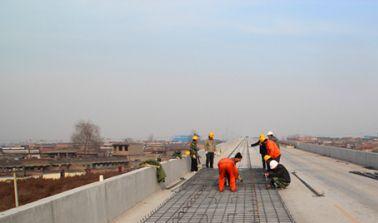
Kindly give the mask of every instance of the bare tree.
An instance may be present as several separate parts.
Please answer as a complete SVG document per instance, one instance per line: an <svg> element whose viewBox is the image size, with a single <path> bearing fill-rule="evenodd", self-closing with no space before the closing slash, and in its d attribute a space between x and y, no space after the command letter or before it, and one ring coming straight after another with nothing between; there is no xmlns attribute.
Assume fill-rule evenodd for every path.
<svg viewBox="0 0 378 223"><path fill-rule="evenodd" d="M98 151L103 143L100 135L100 131L98 126L94 124L89 121L79 121L75 126L75 131L72 136L71 139L75 148L81 149L86 153L90 150Z"/></svg>

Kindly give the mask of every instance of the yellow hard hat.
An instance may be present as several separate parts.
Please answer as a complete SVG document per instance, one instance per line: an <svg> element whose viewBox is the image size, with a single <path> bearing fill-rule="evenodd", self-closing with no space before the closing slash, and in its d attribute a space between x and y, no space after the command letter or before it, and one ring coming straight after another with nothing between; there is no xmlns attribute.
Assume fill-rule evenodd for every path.
<svg viewBox="0 0 378 223"><path fill-rule="evenodd" d="M265 155L264 157L264 161L266 161L270 159L272 157L268 155Z"/></svg>
<svg viewBox="0 0 378 223"><path fill-rule="evenodd" d="M215 136L214 132L210 132L209 134L209 138L213 139Z"/></svg>
<svg viewBox="0 0 378 223"><path fill-rule="evenodd" d="M189 156L190 155L190 151L189 150L185 150L184 153L185 156Z"/></svg>
<svg viewBox="0 0 378 223"><path fill-rule="evenodd" d="M191 138L196 141L200 138L196 135L195 135Z"/></svg>
<svg viewBox="0 0 378 223"><path fill-rule="evenodd" d="M259 139L260 143L264 142L266 139L265 135L264 134L260 134Z"/></svg>

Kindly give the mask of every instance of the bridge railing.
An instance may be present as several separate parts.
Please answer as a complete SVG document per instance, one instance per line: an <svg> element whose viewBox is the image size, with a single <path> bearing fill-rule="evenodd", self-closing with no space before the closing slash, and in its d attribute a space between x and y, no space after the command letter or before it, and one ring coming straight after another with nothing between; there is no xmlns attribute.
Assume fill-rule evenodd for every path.
<svg viewBox="0 0 378 223"><path fill-rule="evenodd" d="M52 222L57 223L65 223L69 222L76 223L105 223L110 222L135 205L152 194L171 184L190 171L190 165L189 158L176 159L161 163L167 175L166 182L162 184L157 183L156 172L155 168L149 167L143 168L98 182L87 185L46 198L0 213L0 223L26 223L33 222L48 223Z"/></svg>
<svg viewBox="0 0 378 223"><path fill-rule="evenodd" d="M369 168L378 169L378 153L354 150L350 149L331 146L328 146L313 144L290 141L286 143L293 145L297 148L303 150L311 152L330 157L337 159L346 161L360 165Z"/></svg>

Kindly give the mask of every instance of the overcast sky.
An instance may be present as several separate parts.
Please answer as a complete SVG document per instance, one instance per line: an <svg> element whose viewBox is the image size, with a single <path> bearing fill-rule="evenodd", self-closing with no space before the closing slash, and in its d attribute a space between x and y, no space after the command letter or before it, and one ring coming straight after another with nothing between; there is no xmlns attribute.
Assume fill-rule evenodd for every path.
<svg viewBox="0 0 378 223"><path fill-rule="evenodd" d="M235 135L256 135L271 129L279 136L295 134L306 134L328 136L356 136L378 133L378 1L371 0L257 1L182 1L70 0L61 1L41 0L28 1L0 0L0 142L31 139L69 139L77 120L90 120L99 125L103 136L114 138L135 137L146 137L153 133L155 137L167 137L197 129L202 135L213 129L218 136Z"/></svg>

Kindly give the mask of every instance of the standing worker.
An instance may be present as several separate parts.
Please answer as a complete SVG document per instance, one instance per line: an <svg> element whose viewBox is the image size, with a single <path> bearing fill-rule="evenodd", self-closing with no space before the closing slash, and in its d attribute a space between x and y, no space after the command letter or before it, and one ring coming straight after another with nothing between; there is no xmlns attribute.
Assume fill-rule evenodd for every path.
<svg viewBox="0 0 378 223"><path fill-rule="evenodd" d="M266 170L267 168L265 160L264 162L264 157L267 153L266 147L265 144L261 143L265 140L265 138L264 134L261 134L258 141L255 143L251 145L251 147L255 147L255 146L259 145L260 149L259 150L261 157L263 169Z"/></svg>
<svg viewBox="0 0 378 223"><path fill-rule="evenodd" d="M222 192L224 191L225 179L226 177L228 181L232 192L237 192L236 179L238 179L242 182L242 178L239 175L238 168L236 167L236 163L241 161L242 157L241 153L237 153L234 158L225 158L221 159L218 163L219 175L218 185L219 187L219 191Z"/></svg>
<svg viewBox="0 0 378 223"><path fill-rule="evenodd" d="M216 151L216 144L214 139L215 135L214 132L210 132L208 138L208 139L205 144L206 158L206 167L209 168L213 168L214 159L214 155Z"/></svg>
<svg viewBox="0 0 378 223"><path fill-rule="evenodd" d="M198 171L198 161L197 163L198 157L198 141L199 137L196 135L194 135L192 139L192 141L190 145L190 149L191 165L191 171Z"/></svg>
<svg viewBox="0 0 378 223"><path fill-rule="evenodd" d="M287 170L283 165L278 163L277 161L273 159L268 155L267 154L264 158L269 166L270 166L270 170L265 173L265 176L269 178L270 180L270 187L275 188L285 188L289 185L291 181L289 172Z"/></svg>
<svg viewBox="0 0 378 223"><path fill-rule="evenodd" d="M270 157L278 162L280 162L280 160L281 154L280 149L274 141L266 138L265 137L261 137L260 140L261 143L265 145L267 151L267 155L271 156ZM269 165L267 165L268 169L270 169Z"/></svg>
<svg viewBox="0 0 378 223"><path fill-rule="evenodd" d="M276 137L272 131L269 131L267 134L268 139L269 139L275 142L278 147L280 148L279 141L277 137Z"/></svg>

